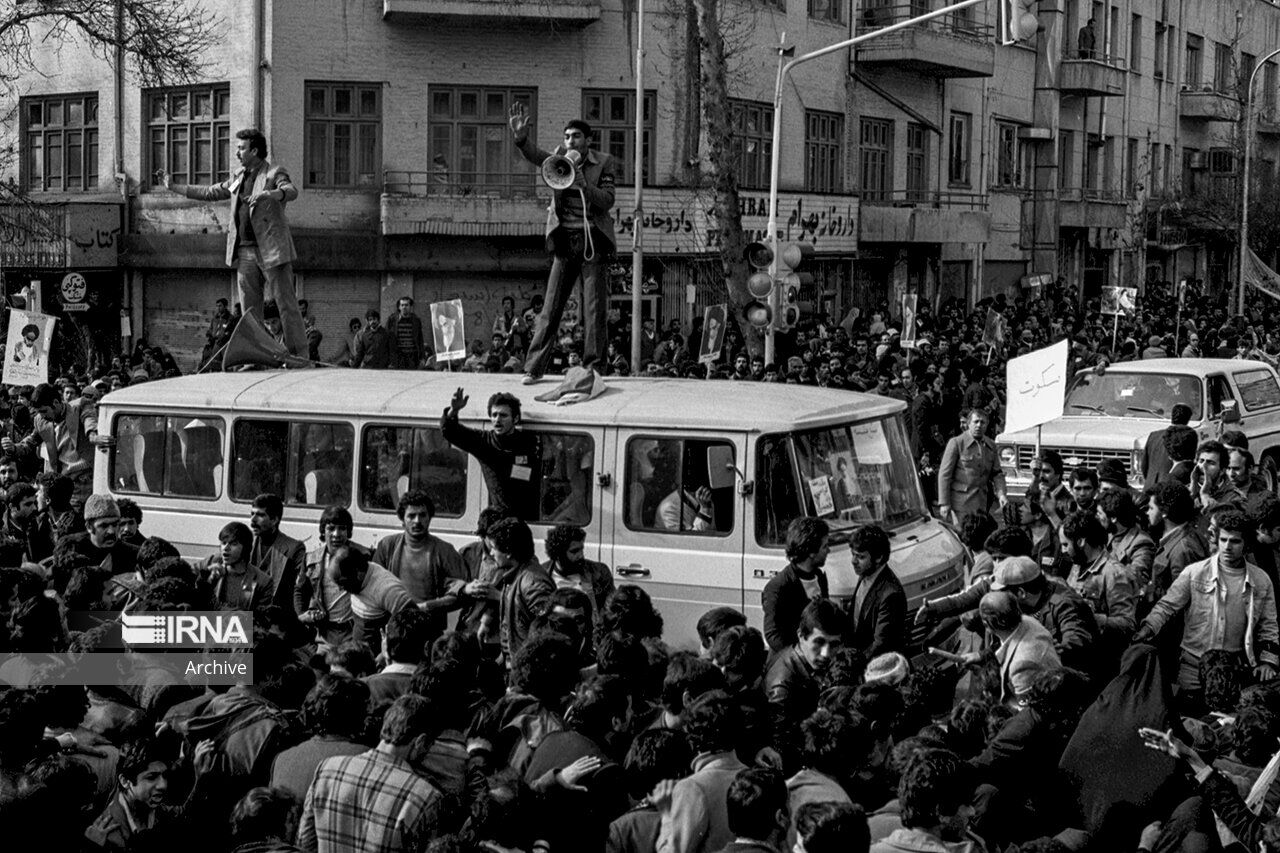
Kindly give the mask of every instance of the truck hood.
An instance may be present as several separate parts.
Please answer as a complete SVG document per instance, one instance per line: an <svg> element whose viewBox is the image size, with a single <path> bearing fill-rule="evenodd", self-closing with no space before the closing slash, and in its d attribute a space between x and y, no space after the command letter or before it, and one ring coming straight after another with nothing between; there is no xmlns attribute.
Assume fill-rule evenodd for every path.
<svg viewBox="0 0 1280 853"><path fill-rule="evenodd" d="M1130 450L1136 446L1142 447L1150 433L1168 426L1167 419L1086 416L1064 416L1044 424L1040 429L1041 445L1056 447L1093 447ZM1034 444L1036 440L1036 428L1012 433L1001 433L996 439L997 444Z"/></svg>

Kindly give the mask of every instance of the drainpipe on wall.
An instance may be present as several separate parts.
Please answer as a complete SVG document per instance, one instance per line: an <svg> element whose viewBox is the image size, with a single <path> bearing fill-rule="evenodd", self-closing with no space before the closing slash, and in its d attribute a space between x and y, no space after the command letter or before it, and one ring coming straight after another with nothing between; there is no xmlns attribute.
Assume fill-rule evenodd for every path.
<svg viewBox="0 0 1280 853"><path fill-rule="evenodd" d="M118 262L123 239L131 230L131 207L128 176L125 170L123 149L124 141L124 109L126 57L124 47L124 25L123 0L115 0L115 44L113 70L114 82L114 143L115 147L114 176L120 192L122 203L120 229L121 236L117 241ZM133 271L122 269L121 306L121 317L130 317L130 332L141 322L141 316L133 317L134 295L134 280ZM127 351L132 345L132 340L126 340L123 333L120 337L122 347Z"/></svg>
<svg viewBox="0 0 1280 853"><path fill-rule="evenodd" d="M264 25L266 14L266 0L254 0L251 24L254 34L252 92L254 126L265 134L264 116L265 38Z"/></svg>

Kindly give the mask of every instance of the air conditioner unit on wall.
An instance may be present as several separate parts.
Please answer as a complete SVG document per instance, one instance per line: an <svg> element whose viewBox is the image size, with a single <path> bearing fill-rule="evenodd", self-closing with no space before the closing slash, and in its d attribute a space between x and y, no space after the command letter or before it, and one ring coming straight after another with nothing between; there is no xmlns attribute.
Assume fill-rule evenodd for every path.
<svg viewBox="0 0 1280 853"><path fill-rule="evenodd" d="M1188 164L1190 169L1197 170L1203 170L1208 168L1208 155L1202 152L1198 152L1190 155Z"/></svg>

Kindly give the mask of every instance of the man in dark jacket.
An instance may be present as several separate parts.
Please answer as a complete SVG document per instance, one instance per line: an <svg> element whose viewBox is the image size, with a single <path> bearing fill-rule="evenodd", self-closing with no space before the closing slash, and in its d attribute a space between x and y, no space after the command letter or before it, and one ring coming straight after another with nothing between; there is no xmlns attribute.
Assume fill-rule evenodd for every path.
<svg viewBox="0 0 1280 853"><path fill-rule="evenodd" d="M1010 557L998 562L989 587L992 591L1006 590L1014 594L1021 612L1034 618L1052 634L1055 649L1064 665L1085 672L1091 671L1099 633L1091 609L1081 596L1059 579L1044 575L1041 566L1029 557Z"/></svg>
<svg viewBox="0 0 1280 853"><path fill-rule="evenodd" d="M773 710L775 740L793 741L800 724L816 708L819 691L818 675L827 667L833 653L842 646L846 621L838 606L830 600L819 599L809 603L802 612L793 644L775 657L765 676L765 689Z"/></svg>
<svg viewBox="0 0 1280 853"><path fill-rule="evenodd" d="M1191 416L1191 408L1185 404L1179 403L1172 407L1170 418L1170 426L1150 433L1146 440L1142 457L1141 469L1144 479L1144 489L1148 491L1168 476L1173 464L1166 447L1165 436L1172 431L1174 427L1187 427Z"/></svg>
<svg viewBox="0 0 1280 853"><path fill-rule="evenodd" d="M375 309L369 309L366 313L366 327L357 335L355 352L352 361L352 367L371 369L387 369L391 362L392 340L390 334L380 323L380 313Z"/></svg>
<svg viewBox="0 0 1280 853"><path fill-rule="evenodd" d="M435 512L434 503L425 491L416 489L406 492L400 499L397 512L402 524L402 532L386 537L379 542L371 559L400 579L420 610L430 617L430 640L445 632L448 612L460 606L459 596L467 583L465 567L456 549L449 543L430 533L429 527ZM473 590L478 590L480 585L473 585Z"/></svg>
<svg viewBox="0 0 1280 853"><path fill-rule="evenodd" d="M494 549L494 557L503 572L499 585L501 589L500 612L500 635L502 650L508 666L528 638L533 621L546 612L550 597L555 589L554 583L536 560L532 535L528 525L517 519L505 519L490 528L489 537Z"/></svg>
<svg viewBox="0 0 1280 853"><path fill-rule="evenodd" d="M810 517L801 517L791 521L788 527L786 541L787 566L767 583L761 595L764 614L764 633L772 657L794 643L801 613L810 601L828 597L828 580L822 569L829 553L829 527L825 521Z"/></svg>
<svg viewBox="0 0 1280 853"><path fill-rule="evenodd" d="M538 497L541 469L540 446L537 436L519 429L521 418L520 400L507 392L496 393L488 400L487 411L492 427L489 431L475 430L460 423L458 416L470 399L459 387L451 400L451 406L443 411L440 426L443 437L453 445L475 457L480 464L492 506L524 520L533 520L539 517Z"/></svg>
<svg viewBox="0 0 1280 853"><path fill-rule="evenodd" d="M633 719L631 689L621 676L595 676L580 688L567 717L569 729L548 734L537 747L525 772L525 779L539 798L534 836L549 841L552 849L598 850L603 848L610 823L626 811L629 803L618 755L611 755L606 744L629 731Z"/></svg>
<svg viewBox="0 0 1280 853"><path fill-rule="evenodd" d="M877 525L867 525L854 531L850 538L850 549L854 573L858 577L853 596L846 605L849 627L846 636L848 644L862 653L867 660L887 652L902 651L906 644L906 596L903 586L889 565L890 546L887 533Z"/></svg>
<svg viewBox="0 0 1280 853"><path fill-rule="evenodd" d="M255 497L252 504L249 525L255 537L249 559L250 565L262 569L271 579L274 588L272 603L284 607L289 613L293 613L293 592L299 577L306 570L306 552L303 543L280 531L279 527L283 514L283 502L279 496L264 493Z"/></svg>
<svg viewBox="0 0 1280 853"><path fill-rule="evenodd" d="M397 313L391 317L386 325L390 346L390 367L397 369L417 369L421 364L425 356L424 335L421 319L414 312L414 300L408 296L402 296L397 303Z"/></svg>
<svg viewBox="0 0 1280 853"><path fill-rule="evenodd" d="M1150 603L1162 597L1177 576L1189 565L1207 558L1209 554L1208 542L1194 523L1195 511L1191 494L1185 486L1175 481L1164 481L1155 487L1147 507L1147 518L1152 530L1160 535L1152 565L1151 587L1145 598Z"/></svg>

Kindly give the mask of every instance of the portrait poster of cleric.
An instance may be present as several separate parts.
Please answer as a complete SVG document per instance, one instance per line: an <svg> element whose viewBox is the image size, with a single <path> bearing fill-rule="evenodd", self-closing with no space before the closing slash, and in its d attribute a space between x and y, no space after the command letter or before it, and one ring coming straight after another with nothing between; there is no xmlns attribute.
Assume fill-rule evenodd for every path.
<svg viewBox="0 0 1280 853"><path fill-rule="evenodd" d="M461 299L450 300L430 304L430 314L436 362L451 361L465 358L466 354L463 312Z"/></svg>
<svg viewBox="0 0 1280 853"><path fill-rule="evenodd" d="M5 347L3 383L13 385L36 385L48 382L48 367L50 343L56 318L49 315L12 310L9 319L8 335Z"/></svg>
<svg viewBox="0 0 1280 853"><path fill-rule="evenodd" d="M727 310L727 306L723 304L709 306L705 309L702 338L700 344L698 359L700 363L708 363L716 361L720 356L722 351Z"/></svg>

